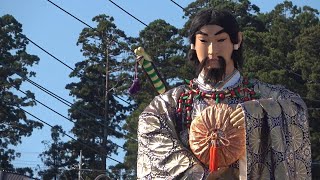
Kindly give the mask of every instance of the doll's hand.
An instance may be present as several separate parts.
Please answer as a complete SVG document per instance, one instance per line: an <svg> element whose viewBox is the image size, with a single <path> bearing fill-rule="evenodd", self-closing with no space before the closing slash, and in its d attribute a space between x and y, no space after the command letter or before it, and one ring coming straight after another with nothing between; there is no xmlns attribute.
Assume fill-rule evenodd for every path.
<svg viewBox="0 0 320 180"><path fill-rule="evenodd" d="M231 120L230 118L230 122L233 126L233 127L237 128L241 129L239 128L244 128L244 123L245 121L244 114L241 107L239 105L235 110L230 116Z"/></svg>

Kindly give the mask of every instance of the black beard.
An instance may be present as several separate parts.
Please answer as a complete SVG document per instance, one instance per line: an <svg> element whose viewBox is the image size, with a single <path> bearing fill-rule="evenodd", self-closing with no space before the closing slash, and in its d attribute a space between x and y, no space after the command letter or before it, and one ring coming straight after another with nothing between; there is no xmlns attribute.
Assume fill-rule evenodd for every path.
<svg viewBox="0 0 320 180"><path fill-rule="evenodd" d="M225 59L223 57L219 56L218 59L219 67L217 68L211 68L204 71L204 81L207 83L216 83L222 80L225 75L226 65ZM205 58L198 66L198 75L204 69L208 61L208 58Z"/></svg>

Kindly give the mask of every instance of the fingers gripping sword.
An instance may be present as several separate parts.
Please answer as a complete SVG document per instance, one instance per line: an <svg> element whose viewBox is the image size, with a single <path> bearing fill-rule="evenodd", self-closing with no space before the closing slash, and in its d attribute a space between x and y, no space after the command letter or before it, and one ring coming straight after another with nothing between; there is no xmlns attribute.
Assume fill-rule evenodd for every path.
<svg viewBox="0 0 320 180"><path fill-rule="evenodd" d="M166 92L167 88L164 82L159 73L155 67L150 56L144 51L144 48L140 47L136 49L135 48L134 52L138 57L138 62L146 73L153 86L155 87L156 91L160 94Z"/></svg>

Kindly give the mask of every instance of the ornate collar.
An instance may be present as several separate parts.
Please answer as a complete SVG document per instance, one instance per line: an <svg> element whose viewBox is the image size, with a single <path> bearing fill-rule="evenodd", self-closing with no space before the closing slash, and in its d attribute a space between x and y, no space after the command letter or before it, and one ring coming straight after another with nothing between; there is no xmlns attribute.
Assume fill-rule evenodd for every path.
<svg viewBox="0 0 320 180"><path fill-rule="evenodd" d="M241 78L239 83L237 83L233 86L227 88L223 90L204 91L200 89L199 88L197 83L191 80L190 81L186 80L186 81L189 85L188 88L188 92L181 93L178 101L177 112L180 117L183 112L186 113L185 120L184 122L188 125L187 126L188 128L192 120L191 117L192 104L194 99L206 98L210 98L215 100L216 103L220 103L222 101L227 97L236 98L240 99L243 101L247 101L259 98L260 96L259 94L255 92L253 88L253 84L249 82L248 78Z"/></svg>

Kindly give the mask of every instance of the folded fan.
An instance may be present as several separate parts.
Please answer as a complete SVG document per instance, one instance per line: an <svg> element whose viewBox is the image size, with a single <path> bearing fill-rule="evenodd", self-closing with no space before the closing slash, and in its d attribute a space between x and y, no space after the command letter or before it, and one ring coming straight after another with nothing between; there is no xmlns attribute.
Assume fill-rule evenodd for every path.
<svg viewBox="0 0 320 180"><path fill-rule="evenodd" d="M196 117L192 122L190 127L189 140L190 147L193 152L198 159L203 163L209 166L210 171L215 171L219 167L223 167L228 166L238 160L245 150L245 130L243 129L234 128L230 122L230 114L234 111L231 107L226 104L220 104L215 104L204 109L199 116Z"/></svg>

